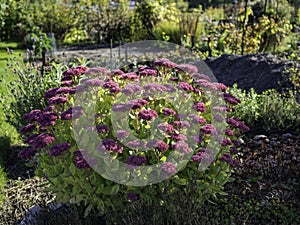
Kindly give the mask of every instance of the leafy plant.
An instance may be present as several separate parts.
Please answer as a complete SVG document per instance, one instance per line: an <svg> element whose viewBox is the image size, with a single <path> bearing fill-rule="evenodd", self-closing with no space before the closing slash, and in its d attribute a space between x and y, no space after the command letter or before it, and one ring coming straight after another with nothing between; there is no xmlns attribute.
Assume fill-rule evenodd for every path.
<svg viewBox="0 0 300 225"><path fill-rule="evenodd" d="M117 70L110 72L103 68L74 67L64 72L62 87L49 89L45 94L49 105L43 110L34 110L23 116L31 122L21 130L28 135L25 142L30 145L19 153L20 158L38 158L37 171L38 176L45 176L51 184L50 190L56 193L58 202L69 202L85 207L85 216L92 210L96 210L100 214L112 209L117 209L138 200L150 204L155 201L175 213L178 209L177 205L168 205L168 198L176 199L177 194L192 195L195 204L223 193L224 184L231 180L229 176L231 170L229 165L236 165L232 155L237 154L238 137L243 130L249 130L239 119L228 118L229 130L224 130L226 125L224 113L240 101L225 92L227 86L217 83L211 83L208 77L196 73L193 78L191 74L197 72L197 67L189 65L177 65L167 59L154 60L154 67L140 67L136 73ZM216 159L212 160L208 170L198 170L201 159L210 160L213 154ZM220 96L216 102L211 102L208 95L204 94L204 89L210 93L217 89ZM223 100L223 96L229 107L219 107ZM218 115L210 116L215 106ZM133 80L140 81L140 85L134 84ZM204 79L198 81L197 75ZM176 80L168 84L171 78ZM130 92L135 94L133 100ZM100 142L92 143L99 138ZM174 96L176 103L172 103ZM147 147L148 151L141 151ZM139 93L144 88L145 92ZM114 171L118 174L115 178ZM107 156L101 156L101 152Z"/></svg>
<svg viewBox="0 0 300 225"><path fill-rule="evenodd" d="M295 96L292 92L287 96L282 95L274 90L270 90L266 91L261 94L257 94L252 88L249 92L238 89L236 84L231 88L229 90L229 92L234 95L241 99L241 103L236 107L234 112L232 112L232 116L238 117L245 121L251 127L263 130L267 132L273 132L277 131L286 132L295 132L299 131L299 127L300 123L299 116L300 108Z"/></svg>
<svg viewBox="0 0 300 225"><path fill-rule="evenodd" d="M14 57L8 59L8 69L5 70L4 74L1 74L1 78L4 82L1 82L1 89L4 90L0 93L1 99L1 105L5 110L5 114L8 122L13 125L18 129L19 129L23 126L25 122L22 118L23 114L33 109L42 108L46 105L43 97L43 93L49 88L57 85L60 81L62 74L61 69L64 67L58 68L55 64L51 65L54 67L49 67L47 72L45 67L44 75L41 74L41 67L37 65L35 60L30 62L33 52L27 51L27 61L23 62L22 57ZM12 81L5 78L9 76L13 76Z"/></svg>

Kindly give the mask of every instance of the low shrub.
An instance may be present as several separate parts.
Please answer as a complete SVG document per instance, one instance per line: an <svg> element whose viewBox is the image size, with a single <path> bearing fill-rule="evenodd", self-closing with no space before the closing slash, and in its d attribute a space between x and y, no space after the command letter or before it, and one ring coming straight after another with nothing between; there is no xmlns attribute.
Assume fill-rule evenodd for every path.
<svg viewBox="0 0 300 225"><path fill-rule="evenodd" d="M8 59L7 67L1 77L2 81L0 85L2 90L0 93L0 103L5 111L5 115L8 122L14 126L18 130L27 123L22 119L22 115L27 112L34 109L41 109L46 106L43 98L43 94L46 90L59 84L62 74L63 65L52 64L52 66L45 68L42 74L41 67L38 61L34 59L36 55L31 51L27 51L26 57L23 62L22 55L15 57L13 51L11 51L11 58Z"/></svg>
<svg viewBox="0 0 300 225"><path fill-rule="evenodd" d="M236 107L234 112L232 112L232 116L235 116L240 118L244 121L250 126L259 130L267 132L299 132L300 126L300 119L299 115L300 111L299 103L297 102L296 97L292 92L287 96L283 95L279 93L274 90L267 90L261 94L257 94L253 88L248 92L244 90L238 89L237 85L234 85L233 88L228 89L230 93L236 96L241 100L241 104Z"/></svg>
<svg viewBox="0 0 300 225"><path fill-rule="evenodd" d="M208 76L199 74L196 66L182 64L178 65L167 59L157 59L152 66L142 66L135 72L117 70L109 71L104 68L89 68L82 66L71 68L64 72L61 86L47 90L44 95L49 105L42 110L33 110L23 116L31 123L22 128L21 132L27 136L25 142L29 145L19 153L19 157L31 159L31 165L37 165L36 175L46 177L51 185L50 190L57 194L57 202L68 202L84 207L86 216L92 211L102 214L108 211L120 209L133 202L141 202L147 205L155 204L165 208L172 214L180 211L180 207L174 203L179 195L190 197L191 204L197 204L211 198L216 198L224 193L224 185L231 180L230 176L231 166L238 165L234 158L238 151L239 143L238 138L244 130L250 129L237 118L226 118L227 111L233 110L233 106L239 103L238 99L227 93L225 85L211 82Z"/></svg>

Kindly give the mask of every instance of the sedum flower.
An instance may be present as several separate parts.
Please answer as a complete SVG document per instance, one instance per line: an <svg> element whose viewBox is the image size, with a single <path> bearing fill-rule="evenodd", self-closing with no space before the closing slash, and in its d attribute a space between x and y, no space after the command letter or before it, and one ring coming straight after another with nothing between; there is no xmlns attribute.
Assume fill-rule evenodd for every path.
<svg viewBox="0 0 300 225"><path fill-rule="evenodd" d="M47 134L47 133L45 134L40 134L34 138L33 142L33 146L36 148L43 148L52 143L55 139L51 134Z"/></svg>
<svg viewBox="0 0 300 225"><path fill-rule="evenodd" d="M71 145L67 142L63 143L56 144L50 148L49 154L52 156L58 156L60 155L65 151L69 150L71 147Z"/></svg>
<svg viewBox="0 0 300 225"><path fill-rule="evenodd" d="M164 58L159 58L161 59L158 59L153 62L153 66L158 66L171 68L175 68L177 65L177 64L172 62L168 59Z"/></svg>
<svg viewBox="0 0 300 225"><path fill-rule="evenodd" d="M176 115L176 113L173 109L167 108L166 107L162 109L162 113L165 117L166 116Z"/></svg>
<svg viewBox="0 0 300 225"><path fill-rule="evenodd" d="M180 70L178 71L183 71L187 73L196 73L198 72L198 68L195 66L188 64L180 64L176 66L176 69Z"/></svg>
<svg viewBox="0 0 300 225"><path fill-rule="evenodd" d="M139 166L147 162L147 160L145 156L128 156L126 159L126 164L133 166Z"/></svg>
<svg viewBox="0 0 300 225"><path fill-rule="evenodd" d="M18 157L21 158L29 158L34 156L37 152L36 148L30 147L26 147L24 148L18 153Z"/></svg>
<svg viewBox="0 0 300 225"><path fill-rule="evenodd" d="M21 128L20 133L24 135L25 134L33 131L36 127L36 125L34 124L29 124Z"/></svg>
<svg viewBox="0 0 300 225"><path fill-rule="evenodd" d="M72 107L71 107L62 113L61 114L61 119L64 120L76 119L80 117L83 113L83 110L81 106L74 106Z"/></svg>
<svg viewBox="0 0 300 225"><path fill-rule="evenodd" d="M205 103L201 102L195 102L194 105L194 109L198 112L206 112L206 107Z"/></svg>
<svg viewBox="0 0 300 225"><path fill-rule="evenodd" d="M23 115L23 119L30 121L28 122L33 122L38 120L41 113L41 110L32 110L31 112Z"/></svg>
<svg viewBox="0 0 300 225"><path fill-rule="evenodd" d="M109 151L121 153L123 150L122 146L119 145L115 140L111 139L104 139L103 141L102 139L102 143L106 150Z"/></svg>
<svg viewBox="0 0 300 225"><path fill-rule="evenodd" d="M151 109L149 110L142 110L139 114L139 118L142 119L147 120L151 120L158 116L157 112L155 110L151 110Z"/></svg>
<svg viewBox="0 0 300 225"><path fill-rule="evenodd" d="M164 162L160 167L161 170L164 175L167 176L173 175L177 173L176 166L176 165L170 162Z"/></svg>
<svg viewBox="0 0 300 225"><path fill-rule="evenodd" d="M48 104L53 105L51 104L56 105L60 105L68 102L68 99L65 97L57 96L55 96L53 97L48 100Z"/></svg>
<svg viewBox="0 0 300 225"><path fill-rule="evenodd" d="M85 154L85 150L81 149L73 152L75 166L79 169L83 169L90 168L90 167L86 160L84 159L83 154Z"/></svg>

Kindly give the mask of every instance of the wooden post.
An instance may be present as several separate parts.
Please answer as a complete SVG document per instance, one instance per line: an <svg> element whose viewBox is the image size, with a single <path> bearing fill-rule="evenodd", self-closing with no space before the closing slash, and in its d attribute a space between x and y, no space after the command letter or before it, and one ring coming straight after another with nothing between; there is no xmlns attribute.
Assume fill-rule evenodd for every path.
<svg viewBox="0 0 300 225"><path fill-rule="evenodd" d="M42 62L41 73L42 77L44 74L44 69L46 65L46 49L44 46L42 49Z"/></svg>
<svg viewBox="0 0 300 225"><path fill-rule="evenodd" d="M193 49L195 45L195 36L193 35L191 35L191 48Z"/></svg>

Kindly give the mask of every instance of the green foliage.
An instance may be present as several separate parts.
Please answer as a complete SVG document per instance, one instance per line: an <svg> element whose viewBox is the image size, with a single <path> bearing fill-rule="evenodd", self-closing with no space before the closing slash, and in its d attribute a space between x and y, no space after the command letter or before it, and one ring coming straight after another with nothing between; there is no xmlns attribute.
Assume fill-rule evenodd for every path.
<svg viewBox="0 0 300 225"><path fill-rule="evenodd" d="M173 43L180 44L181 38L180 32L178 24L173 23L169 22L159 22L155 27L153 33L155 37L157 40L168 41Z"/></svg>
<svg viewBox="0 0 300 225"><path fill-rule="evenodd" d="M51 39L47 37L48 36L44 33L39 33L41 34L29 34L29 38L27 41L27 45L31 46L34 55L32 56L35 57L42 57L42 52L44 48L46 51L50 51L53 49L51 45Z"/></svg>
<svg viewBox="0 0 300 225"><path fill-rule="evenodd" d="M273 90L268 90L261 94L257 94L252 88L249 92L238 89L237 85L234 85L233 88L229 88L229 92L235 95L241 100L241 104L238 105L232 115L240 118L253 128L258 130L262 130L268 132L274 132L278 131L283 132L299 132L300 122L299 114L300 110L299 104L296 100L295 95L292 93L287 97L280 94Z"/></svg>
<svg viewBox="0 0 300 225"><path fill-rule="evenodd" d="M49 88L57 85L60 81L62 74L62 66L54 64L46 72L46 67L43 76L41 73L41 68L36 61L31 61L33 53L32 52L28 52L24 63L22 57L12 57L8 59L7 69L1 74L1 78L3 81L0 85L2 91L0 92L1 100L1 105L5 111L7 121L19 130L25 123L21 116L33 109L43 108L45 105L45 101L42 94ZM11 76L11 80L6 79Z"/></svg>

